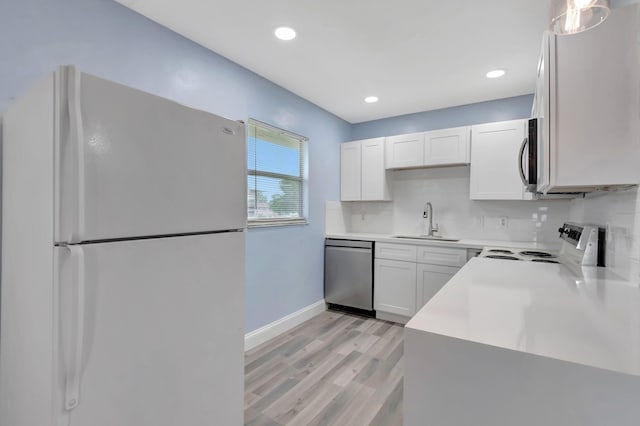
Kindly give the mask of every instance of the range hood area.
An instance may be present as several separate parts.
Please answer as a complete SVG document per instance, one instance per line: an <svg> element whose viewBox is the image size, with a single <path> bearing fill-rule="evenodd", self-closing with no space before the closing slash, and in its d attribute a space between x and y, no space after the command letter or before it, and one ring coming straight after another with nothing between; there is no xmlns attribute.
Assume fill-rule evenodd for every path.
<svg viewBox="0 0 640 426"><path fill-rule="evenodd" d="M524 183L532 192L547 195L571 193L575 194L626 189L640 182L640 142L637 136L640 132L640 44L637 13L629 13L623 9L614 9L606 22L586 32L569 36L558 36L550 32L544 34L537 74L536 90L528 132L522 146L519 159Z"/></svg>

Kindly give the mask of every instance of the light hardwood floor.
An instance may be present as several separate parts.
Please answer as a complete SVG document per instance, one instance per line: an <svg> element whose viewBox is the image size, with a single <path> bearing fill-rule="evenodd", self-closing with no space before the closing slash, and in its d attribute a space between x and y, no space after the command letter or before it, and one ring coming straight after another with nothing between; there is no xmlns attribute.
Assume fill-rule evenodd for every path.
<svg viewBox="0 0 640 426"><path fill-rule="evenodd" d="M245 353L245 424L253 426L262 425L274 426L285 425L368 425L392 426L402 425L403 367L403 327L394 323L329 311L321 314L286 333Z"/></svg>

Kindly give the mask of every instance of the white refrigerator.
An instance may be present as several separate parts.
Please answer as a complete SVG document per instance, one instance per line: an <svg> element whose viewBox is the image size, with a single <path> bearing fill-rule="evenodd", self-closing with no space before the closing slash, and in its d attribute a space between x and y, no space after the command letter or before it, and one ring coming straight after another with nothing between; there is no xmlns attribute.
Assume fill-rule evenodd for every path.
<svg viewBox="0 0 640 426"><path fill-rule="evenodd" d="M244 125L66 67L61 67L17 100L3 117L2 270L0 324L0 426L186 426L241 425L243 420L244 272L246 213L246 149Z"/></svg>

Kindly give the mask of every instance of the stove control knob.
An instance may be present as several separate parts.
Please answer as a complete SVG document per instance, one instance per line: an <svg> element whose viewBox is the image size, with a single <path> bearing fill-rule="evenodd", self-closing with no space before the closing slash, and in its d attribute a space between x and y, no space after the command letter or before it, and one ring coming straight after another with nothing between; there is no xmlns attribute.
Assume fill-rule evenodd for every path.
<svg viewBox="0 0 640 426"><path fill-rule="evenodd" d="M568 228L564 228L562 227L558 229L558 231L560 234L561 237L563 234L567 234L567 236L570 232L570 229Z"/></svg>

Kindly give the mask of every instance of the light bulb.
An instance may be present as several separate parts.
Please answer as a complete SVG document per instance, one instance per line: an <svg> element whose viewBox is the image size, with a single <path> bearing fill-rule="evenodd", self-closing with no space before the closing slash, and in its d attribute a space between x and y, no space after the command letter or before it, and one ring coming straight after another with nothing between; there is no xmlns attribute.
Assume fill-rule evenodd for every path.
<svg viewBox="0 0 640 426"><path fill-rule="evenodd" d="M598 25L606 19L610 13L609 0L552 0L550 12L550 29L557 34L575 34L589 29Z"/></svg>
<svg viewBox="0 0 640 426"><path fill-rule="evenodd" d="M497 70L493 70L486 73L486 77L492 79L499 78L505 75L506 72L504 70L500 69L495 69Z"/></svg>
<svg viewBox="0 0 640 426"><path fill-rule="evenodd" d="M288 41L293 40L296 36L296 32L293 28L287 27L278 27L274 32L275 36L279 39L281 40Z"/></svg>

